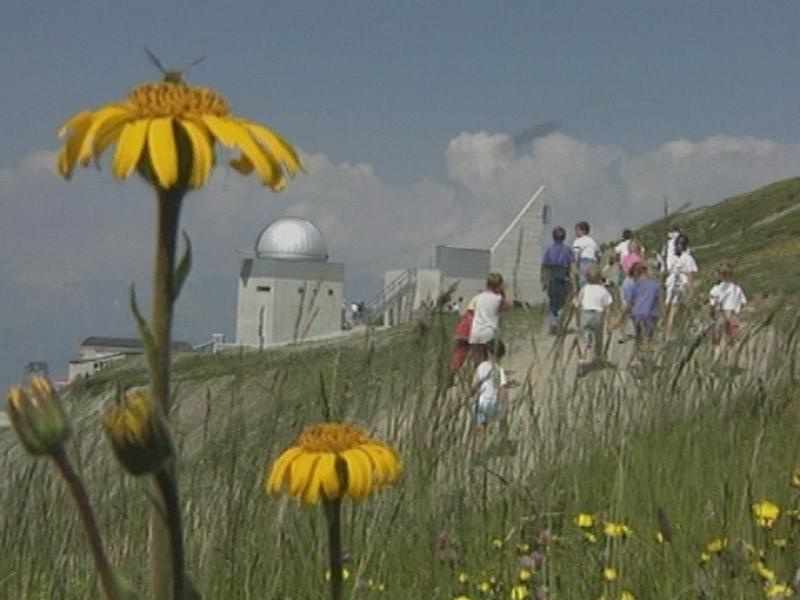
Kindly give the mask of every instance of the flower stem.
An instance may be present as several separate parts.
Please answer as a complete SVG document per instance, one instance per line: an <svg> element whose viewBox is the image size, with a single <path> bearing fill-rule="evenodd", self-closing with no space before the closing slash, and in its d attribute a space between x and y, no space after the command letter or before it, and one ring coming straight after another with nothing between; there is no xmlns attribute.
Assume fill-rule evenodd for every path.
<svg viewBox="0 0 800 600"><path fill-rule="evenodd" d="M105 551L97 520L82 481L75 471L68 457L62 448L54 453L52 457L67 485L69 491L76 503L78 511L88 538L96 568L100 577L101 584L104 594L108 600L121 600L122 596L118 588L111 565Z"/></svg>
<svg viewBox="0 0 800 600"><path fill-rule="evenodd" d="M162 408L165 419L170 415L170 374L171 332L174 297L174 275L179 216L182 202L186 189L179 187L167 190L157 187L157 219L155 243L153 290L151 325L155 347L154 360L149 364L151 396L154 402ZM170 561L171 534L158 510L155 506L150 516L150 556L154 600L169 600L176 586L184 582L173 582ZM178 595L173 600L183 600Z"/></svg>
<svg viewBox="0 0 800 600"><path fill-rule="evenodd" d="M165 512L166 525L169 531L172 560L172 578L174 599L183 600L186 580L185 571L185 557L184 550L182 520L177 487L171 474L169 466L158 471L154 476L163 501Z"/></svg>
<svg viewBox="0 0 800 600"><path fill-rule="evenodd" d="M331 593L332 600L341 600L342 596L342 581L343 583L342 562L341 525L341 499L327 500L326 498L323 502L326 518L328 526L330 571Z"/></svg>

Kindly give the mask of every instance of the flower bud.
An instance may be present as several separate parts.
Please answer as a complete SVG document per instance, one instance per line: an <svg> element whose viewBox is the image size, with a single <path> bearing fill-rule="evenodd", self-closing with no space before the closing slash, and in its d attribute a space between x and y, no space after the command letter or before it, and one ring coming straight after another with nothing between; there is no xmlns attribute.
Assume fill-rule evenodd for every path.
<svg viewBox="0 0 800 600"><path fill-rule="evenodd" d="M70 426L58 395L49 381L42 376L33 376L28 387L14 386L9 390L7 398L7 413L12 424L25 448L34 456L53 455L62 449L70 434Z"/></svg>
<svg viewBox="0 0 800 600"><path fill-rule="evenodd" d="M136 390L119 399L118 403L106 413L103 423L105 432L118 459L129 473L135 476L156 473L173 455L173 445L168 426L163 417L148 395L140 390Z"/></svg>

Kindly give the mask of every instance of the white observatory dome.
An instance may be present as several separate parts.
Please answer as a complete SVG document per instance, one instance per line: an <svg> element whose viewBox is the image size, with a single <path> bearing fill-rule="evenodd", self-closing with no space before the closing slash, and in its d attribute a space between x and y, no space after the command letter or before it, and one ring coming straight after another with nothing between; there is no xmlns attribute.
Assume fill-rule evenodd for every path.
<svg viewBox="0 0 800 600"><path fill-rule="evenodd" d="M323 236L318 227L308 220L296 217L284 217L269 224L259 235L256 242L256 255L260 257L268 257L289 260L304 260L327 261L328 257L327 247Z"/></svg>

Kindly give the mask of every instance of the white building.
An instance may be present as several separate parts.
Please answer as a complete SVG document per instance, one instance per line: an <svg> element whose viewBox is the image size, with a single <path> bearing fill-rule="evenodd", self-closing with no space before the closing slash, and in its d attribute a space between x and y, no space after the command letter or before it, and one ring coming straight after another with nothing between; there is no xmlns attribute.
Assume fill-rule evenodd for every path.
<svg viewBox="0 0 800 600"><path fill-rule="evenodd" d="M312 222L300 218L286 217L269 224L258 236L255 247L255 257L242 259L238 287L236 330L236 344L261 348L272 345L327 336L341 331L344 270L344 264L328 262L329 255L322 233Z"/></svg>
<svg viewBox="0 0 800 600"><path fill-rule="evenodd" d="M70 382L80 376L89 376L99 371L113 363L129 356L143 354L144 348L140 338L127 338L92 336L85 339L81 344L78 358L69 361L67 381ZM176 341L172 343L172 352L192 352L193 348L188 342Z"/></svg>
<svg viewBox="0 0 800 600"><path fill-rule="evenodd" d="M544 226L547 220L547 207L539 201L545 187L541 186L525 204L489 249L461 248L441 245L436 247L431 268L411 268L390 270L385 273L383 290L367 307L373 322L382 318L384 324L392 325L409 320L413 312L436 301L442 292L454 286L453 303L462 310L474 295L484 288L488 272L497 271L503 275L508 293L516 303L532 304L543 301L545 297L540 281L541 262L544 249Z"/></svg>

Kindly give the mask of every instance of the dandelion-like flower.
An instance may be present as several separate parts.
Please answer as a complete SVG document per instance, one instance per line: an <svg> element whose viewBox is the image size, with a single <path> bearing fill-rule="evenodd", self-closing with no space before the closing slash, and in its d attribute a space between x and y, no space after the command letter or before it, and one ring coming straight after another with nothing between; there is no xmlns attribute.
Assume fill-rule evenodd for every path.
<svg viewBox="0 0 800 600"><path fill-rule="evenodd" d="M727 538L717 538L707 544L706 549L709 553L713 554L717 554L721 552L728 547L728 542Z"/></svg>
<svg viewBox="0 0 800 600"><path fill-rule="evenodd" d="M95 110L78 112L62 126L59 136L67 139L58 157L58 171L66 178L70 178L76 164L87 166L93 158L97 160L110 145L116 143L116 148L112 161L112 171L117 178L125 179L136 169L147 179L163 189L178 187L198 188L206 184L216 158L214 142L239 150L241 155L230 162L233 167L245 175L256 170L263 184L278 192L286 186L286 177L305 167L292 145L276 132L253 121L232 115L227 101L221 94L208 87L189 85L181 81L163 81L142 84L134 88L124 100L107 104Z"/></svg>
<svg viewBox="0 0 800 600"><path fill-rule="evenodd" d="M775 575L774 571L768 568L764 563L765 562L759 560L752 563L751 566L753 572L766 581L771 581L775 579Z"/></svg>
<svg viewBox="0 0 800 600"><path fill-rule="evenodd" d="M763 500L752 504L752 512L757 526L764 528L772 528L775 522L780 515L780 508L774 503L768 500Z"/></svg>
<svg viewBox="0 0 800 600"><path fill-rule="evenodd" d="M524 585L520 584L512 587L510 591L510 596L511 600L525 600L532 597L530 589Z"/></svg>
<svg viewBox="0 0 800 600"><path fill-rule="evenodd" d="M615 568L607 567L603 569L602 577L605 581L612 582L618 579L618 574Z"/></svg>
<svg viewBox="0 0 800 600"><path fill-rule="evenodd" d="M134 476L156 473L173 454L173 447L168 428L161 414L148 395L143 390L136 390L124 397L106 413L103 422L104 429L115 454L125 469Z"/></svg>
<svg viewBox="0 0 800 600"><path fill-rule="evenodd" d="M793 596L793 589L789 585L781 583L772 583L765 588L766 597L771 598L787 598Z"/></svg>
<svg viewBox="0 0 800 600"><path fill-rule="evenodd" d="M597 522L597 517L594 515L586 513L580 513L576 515L573 521L576 526L582 529L587 529L591 528L595 526Z"/></svg>
<svg viewBox="0 0 800 600"><path fill-rule="evenodd" d="M321 499L334 500L345 496L355 500L363 498L396 481L400 472L399 460L394 451L386 445L371 438L361 428L335 423L325 423L305 430L295 444L282 453L273 465L265 486L268 493L277 494L285 487L289 494L308 504L317 504Z"/></svg>
<svg viewBox="0 0 800 600"><path fill-rule="evenodd" d="M34 456L53 455L61 451L70 434L70 427L58 395L49 380L40 376L33 376L28 387L15 386L10 389L7 398L7 413L13 426L25 448Z"/></svg>
<svg viewBox="0 0 800 600"><path fill-rule="evenodd" d="M610 538L628 538L632 533L631 528L626 525L612 522L605 522L603 530L605 535Z"/></svg>

